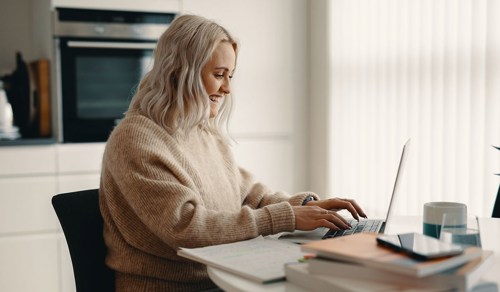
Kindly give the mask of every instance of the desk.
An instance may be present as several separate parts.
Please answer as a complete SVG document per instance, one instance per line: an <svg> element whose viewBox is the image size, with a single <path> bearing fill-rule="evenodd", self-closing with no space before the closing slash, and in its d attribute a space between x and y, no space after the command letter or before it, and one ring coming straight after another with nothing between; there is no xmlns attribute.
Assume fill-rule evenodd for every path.
<svg viewBox="0 0 500 292"><path fill-rule="evenodd" d="M285 281L269 284L259 284L212 267L208 267L208 273L211 279L221 288L226 291L248 291L297 292L305 292L302 288ZM494 251L494 262L492 267L483 277L483 279L496 282L500 288L500 218L480 218L481 238L484 250L485 249ZM387 226L387 233L422 232L422 217L417 216L413 217L406 216L397 218Z"/></svg>

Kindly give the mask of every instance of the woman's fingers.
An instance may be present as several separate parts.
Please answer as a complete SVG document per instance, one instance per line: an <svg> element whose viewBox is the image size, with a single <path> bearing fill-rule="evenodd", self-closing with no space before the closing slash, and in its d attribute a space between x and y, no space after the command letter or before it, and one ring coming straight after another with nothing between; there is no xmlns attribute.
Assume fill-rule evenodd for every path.
<svg viewBox="0 0 500 292"><path fill-rule="evenodd" d="M326 219L320 219L322 220L318 223L321 224L317 227L325 227L334 230L338 231L343 230L328 220Z"/></svg>
<svg viewBox="0 0 500 292"><path fill-rule="evenodd" d="M319 206L325 209L336 210L346 209L355 219L359 221L359 216L364 218L368 218L362 209L359 205L358 205L356 201L352 199L340 198L332 198L330 199L322 200L314 202L313 201L314 205Z"/></svg>
<svg viewBox="0 0 500 292"><path fill-rule="evenodd" d="M367 216L359 205L355 200L351 199L341 198L343 199L338 199L348 203L348 210L353 216L355 218L359 221L359 217L353 215L355 214L360 216L364 218L367 218Z"/></svg>
<svg viewBox="0 0 500 292"><path fill-rule="evenodd" d="M324 209L317 206L294 206L293 208L295 213L296 229L301 230L312 230L319 227L325 227L336 230L345 229L350 229L351 227L349 223L340 215L333 211Z"/></svg>
<svg viewBox="0 0 500 292"><path fill-rule="evenodd" d="M340 215L334 211L329 210L325 210L326 212L327 213L323 214L323 219L325 219L331 222L342 229L347 229L351 228L351 226L347 220Z"/></svg>
<svg viewBox="0 0 500 292"><path fill-rule="evenodd" d="M343 201L345 205L344 209L345 209L350 212L353 217L358 221L359 221L359 215L362 215L360 214L359 214L357 209L356 209L351 201L345 200Z"/></svg>

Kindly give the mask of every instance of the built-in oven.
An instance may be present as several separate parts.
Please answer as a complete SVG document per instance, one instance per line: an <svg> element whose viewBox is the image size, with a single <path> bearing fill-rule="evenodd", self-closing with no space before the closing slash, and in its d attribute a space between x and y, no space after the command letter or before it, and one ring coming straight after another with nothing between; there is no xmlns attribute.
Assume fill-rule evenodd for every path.
<svg viewBox="0 0 500 292"><path fill-rule="evenodd" d="M176 15L172 13L159 13L57 8L54 17L54 34L58 72L57 77L59 124L59 140L63 142L97 142L106 141L113 127L119 122L127 108L141 78L152 66L152 56L157 40Z"/></svg>

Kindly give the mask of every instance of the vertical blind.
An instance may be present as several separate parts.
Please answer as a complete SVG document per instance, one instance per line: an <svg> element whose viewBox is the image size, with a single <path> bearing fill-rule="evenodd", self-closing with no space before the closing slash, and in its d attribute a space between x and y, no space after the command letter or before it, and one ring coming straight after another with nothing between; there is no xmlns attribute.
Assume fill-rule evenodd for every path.
<svg viewBox="0 0 500 292"><path fill-rule="evenodd" d="M500 152L491 146L500 144L500 39L499 6L495 1L475 0L331 0L328 8L329 68L329 126L328 191L336 196L355 197L371 217L384 215L392 189L403 144L411 137L409 156L396 203L396 214L421 215L424 203L430 201L457 201L467 204L470 214L490 217L500 180L494 173L500 172Z"/></svg>

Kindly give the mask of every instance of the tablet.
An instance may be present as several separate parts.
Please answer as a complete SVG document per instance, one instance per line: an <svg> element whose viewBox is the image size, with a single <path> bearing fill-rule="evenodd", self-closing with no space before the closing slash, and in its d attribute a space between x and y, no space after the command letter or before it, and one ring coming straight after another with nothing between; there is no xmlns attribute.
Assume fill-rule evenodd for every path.
<svg viewBox="0 0 500 292"><path fill-rule="evenodd" d="M378 244L406 253L412 257L421 260L433 259L461 254L464 250L462 246L441 241L433 237L417 233L403 233L405 234L387 235L378 235L377 240Z"/></svg>

